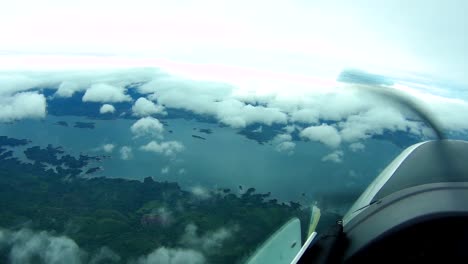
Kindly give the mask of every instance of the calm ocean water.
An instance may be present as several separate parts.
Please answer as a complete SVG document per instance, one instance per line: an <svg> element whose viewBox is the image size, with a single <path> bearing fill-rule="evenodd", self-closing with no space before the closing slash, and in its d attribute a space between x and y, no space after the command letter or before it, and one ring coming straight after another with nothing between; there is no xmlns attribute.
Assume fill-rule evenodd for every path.
<svg viewBox="0 0 468 264"><path fill-rule="evenodd" d="M341 149L344 153L342 163L322 162L322 157L334 151L319 143L313 142L297 142L293 155L276 151L274 146L270 144L261 145L238 134L233 129L210 124L178 119L170 119L164 133L164 140L177 140L184 144L185 150L174 157L167 157L163 155L139 150L140 146L148 143L151 138L134 138L129 127L136 121L123 119L113 120L92 120L73 116L61 117L49 116L44 120L25 120L10 124L0 124L0 134L17 138L26 138L33 141L32 145L47 145L62 146L64 150L75 155L82 153L93 155L111 155L99 165L104 169L95 176L117 177L133 179L141 179L150 176L157 180L177 181L184 189L196 186L206 188L230 188L236 191L252 187L261 192L271 192L273 197L282 200L292 200L308 203L320 198L333 200L334 195L343 197L360 191L402 150L389 142L378 140L364 140L366 147L364 151L353 153L344 145ZM125 160L121 159L119 151L122 146L132 147L132 158ZM95 129L73 128L74 122L95 122ZM105 144L115 144L115 149L109 154L100 149ZM193 128L210 128L213 134L200 133ZM55 125L59 120L68 122L68 127ZM202 136L207 140L193 138L192 134ZM21 157L21 148L15 152Z"/></svg>

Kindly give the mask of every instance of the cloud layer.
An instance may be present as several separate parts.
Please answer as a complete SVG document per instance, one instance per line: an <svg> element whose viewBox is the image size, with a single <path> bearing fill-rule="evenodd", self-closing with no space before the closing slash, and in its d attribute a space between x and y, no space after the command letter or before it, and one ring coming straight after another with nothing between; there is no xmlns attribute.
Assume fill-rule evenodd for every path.
<svg viewBox="0 0 468 264"><path fill-rule="evenodd" d="M406 109L402 109L383 98L379 98L363 92L359 85L336 83L332 86L324 86L320 83L295 83L293 78L277 82L273 80L261 80L254 86L239 84L230 84L216 80L212 81L204 81L164 74L158 69L124 69L111 71L102 70L91 72L83 71L22 73L0 73L0 82L5 86L0 91L0 121L10 121L25 118L40 118L45 116L47 107L45 97L38 92L25 90L52 87L58 89L54 96L70 96L77 91L84 91L83 102L130 102L130 94L137 92L144 94L133 105L133 114L142 118L132 126L132 133L137 137L160 137L164 126L156 119L150 119L149 115L164 113L164 109L182 109L198 114L211 116L221 123L236 128L243 128L250 125L258 124L257 128L267 125L283 126L293 131L286 131L289 135L298 127L302 127L300 134L301 138L320 142L332 148L337 148L343 143L351 144L387 132L408 132L418 136L428 136L427 129ZM426 107L445 129L460 132L468 132L468 126L464 113L468 112L468 103L463 100L437 96L429 93L430 87L422 90L417 88L422 84L396 82L391 88L410 95ZM291 140L277 141L274 147L279 151L290 152L295 146ZM110 113L113 109L110 104L104 104L99 112ZM143 81L144 85L128 88L136 81ZM130 93L127 89L137 89Z"/></svg>

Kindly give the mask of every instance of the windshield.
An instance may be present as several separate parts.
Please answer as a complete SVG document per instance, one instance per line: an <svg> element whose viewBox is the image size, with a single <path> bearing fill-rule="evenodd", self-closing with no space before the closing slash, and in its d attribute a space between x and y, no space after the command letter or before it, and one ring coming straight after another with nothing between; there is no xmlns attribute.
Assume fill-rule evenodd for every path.
<svg viewBox="0 0 468 264"><path fill-rule="evenodd" d="M300 235L288 237L288 247L299 249L310 234L311 211L314 206L321 210L318 232L340 219L369 184L394 158L411 145L436 138L436 134L417 114L384 96L373 93L366 87L389 89L413 98L441 127L448 138L467 139L466 113L468 109L464 61L467 46L463 38L466 22L463 4L394 1L382 7L371 1L349 4L311 1L229 3L185 1L170 4L157 1L83 1L66 3L52 0L38 2L25 0L7 4L0 11L0 196L0 263L244 263L273 234L293 227L283 227L287 222L300 226ZM443 21L433 19L435 13L442 13Z"/></svg>

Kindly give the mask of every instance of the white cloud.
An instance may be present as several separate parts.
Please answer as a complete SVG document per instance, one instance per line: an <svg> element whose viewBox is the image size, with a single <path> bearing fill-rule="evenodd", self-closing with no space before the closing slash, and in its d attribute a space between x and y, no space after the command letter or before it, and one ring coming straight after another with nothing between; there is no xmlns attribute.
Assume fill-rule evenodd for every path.
<svg viewBox="0 0 468 264"><path fill-rule="evenodd" d="M271 107L257 106L246 104L238 99L234 98L233 91L234 87L223 83L194 81L171 78L167 78L162 80L155 80L144 87L146 91L151 91L155 93L150 95L150 99L156 100L167 107L178 108L188 110L200 114L207 114L215 117L221 122L232 127L238 128L242 128L250 124L259 123L270 125L274 123L287 123L287 115L276 108Z"/></svg>
<svg viewBox="0 0 468 264"><path fill-rule="evenodd" d="M107 152L105 153L109 153L113 152L113 151L115 147L115 145L113 144L106 144L102 146L103 151Z"/></svg>
<svg viewBox="0 0 468 264"><path fill-rule="evenodd" d="M276 150L280 152L287 152L292 154L291 150L292 151L293 151L296 145L294 142L293 142L287 141L289 142L283 142L279 144L276 146Z"/></svg>
<svg viewBox="0 0 468 264"><path fill-rule="evenodd" d="M283 126L283 130L287 132L286 133L290 134L294 132L297 129L302 130L301 128L295 125L289 125L284 127Z"/></svg>
<svg viewBox="0 0 468 264"><path fill-rule="evenodd" d="M292 112L291 116L291 120L295 122L299 122L309 124L315 124L319 122L319 112L315 109L311 109L305 108L307 109L302 109Z"/></svg>
<svg viewBox="0 0 468 264"><path fill-rule="evenodd" d="M10 73L12 72L4 73L0 73L0 95L11 95L23 91L27 90L39 85L41 82L34 77L28 76L22 73Z"/></svg>
<svg viewBox="0 0 468 264"><path fill-rule="evenodd" d="M128 146L123 146L122 148L121 146L119 153L120 151L120 156L122 160L128 160L132 158L133 156L132 148Z"/></svg>
<svg viewBox="0 0 468 264"><path fill-rule="evenodd" d="M294 153L294 149L296 145L293 141L292 143L292 136L289 134L278 134L272 141L272 142L275 146L276 151L281 152L286 152L290 155L292 155Z"/></svg>
<svg viewBox="0 0 468 264"><path fill-rule="evenodd" d="M161 170L161 174L168 174L170 170L170 168L166 166L167 167L162 168Z"/></svg>
<svg viewBox="0 0 468 264"><path fill-rule="evenodd" d="M73 94L77 91L81 90L79 86L76 82L64 81L59 85L59 86L55 94L54 95L58 97L62 97L67 98L73 96Z"/></svg>
<svg viewBox="0 0 468 264"><path fill-rule="evenodd" d="M329 162L340 163L343 161L343 155L344 155L343 151L339 150L337 150L321 158L323 159L320 159L324 162L331 161Z"/></svg>
<svg viewBox="0 0 468 264"><path fill-rule="evenodd" d="M143 117L134 123L131 127L131 132L137 137L147 136L156 137L161 137L162 131L163 133L164 128L163 124L157 119L152 117Z"/></svg>
<svg viewBox="0 0 468 264"><path fill-rule="evenodd" d="M37 104L37 109L24 113L24 104L13 99L27 89L38 88L57 88L56 96L70 96L77 91L86 91L87 96L96 99L106 97L110 100L128 99L124 88L132 83L150 81L137 89L148 94L149 99L157 101L157 105L188 110L198 114L208 115L227 125L237 128L259 123L257 127L270 124L285 124L287 133L292 133L295 122L311 124L315 127L322 120L336 122L333 126L338 132L340 139L335 135L331 138L320 138L330 146L338 145L339 141L351 143L390 131L407 131L419 136L427 134L424 127L406 110L396 108L381 98L376 100L353 85L336 84L324 86L319 82L311 82L306 85L296 85L294 78L287 78L281 82L264 75L256 77L255 73L250 73L253 79L245 80L245 83L227 84L214 77L213 81L200 81L201 77L190 80L164 74L154 69L130 69L81 71L77 70L48 72L0 72L0 120L7 121L29 117L43 117L46 113L45 101ZM408 86L394 85L393 89L409 93L419 100L442 125L445 129L463 132L468 131L468 124L464 113L468 112L468 102L460 99L454 99L428 94L432 89L418 90L417 82L414 88L408 87L412 84L404 83ZM197 73L202 66L178 65L183 69ZM107 92L120 95L116 96L106 96ZM102 89L92 89L103 85L108 88ZM229 71L224 69L218 74L224 74ZM284 147L291 147L293 144L285 144ZM260 85L252 87L252 83Z"/></svg>
<svg viewBox="0 0 468 264"><path fill-rule="evenodd" d="M206 260L203 254L197 251L190 249L174 249L170 248L160 247L146 256L138 258L137 264L205 264Z"/></svg>
<svg viewBox="0 0 468 264"><path fill-rule="evenodd" d="M125 89L112 85L105 83L92 84L91 87L87 89L82 99L83 102L108 102L113 103L118 102L131 101L131 97L125 94Z"/></svg>
<svg viewBox="0 0 468 264"><path fill-rule="evenodd" d="M190 192L197 198L202 200L209 199L211 196L210 191L207 189L201 186L192 186L194 187L190 188Z"/></svg>
<svg viewBox="0 0 468 264"><path fill-rule="evenodd" d="M115 108L113 105L109 104L103 104L100 109L100 114L110 113L114 113L116 109Z"/></svg>
<svg viewBox="0 0 468 264"><path fill-rule="evenodd" d="M111 263L120 263L121 257L116 253L109 248L105 246L104 246L90 259L89 264Z"/></svg>
<svg viewBox="0 0 468 264"><path fill-rule="evenodd" d="M315 141L318 141L332 148L335 148L339 146L341 142L341 137L339 133L335 127L329 125L323 124L320 126L311 126L306 128L300 132L300 136L307 139Z"/></svg>
<svg viewBox="0 0 468 264"><path fill-rule="evenodd" d="M339 123L341 137L344 141L353 142L358 140L365 139L377 134L383 134L385 130L392 131L406 131L408 128L415 132L420 131L420 123L413 121L408 121L402 113L397 108L381 107L379 108L374 108L361 113L348 116L346 121Z"/></svg>
<svg viewBox="0 0 468 264"><path fill-rule="evenodd" d="M0 96L0 122L5 121L7 122L10 121L28 118L44 118L46 115L46 106L47 106L45 97L43 95L36 92L22 92L12 95Z"/></svg>
<svg viewBox="0 0 468 264"><path fill-rule="evenodd" d="M37 259L41 263L59 264L63 263L78 264L82 263L82 261L84 254L75 242L69 238L64 236L54 236L44 231L38 232L34 232L28 229L22 229L18 231L0 230L0 248L9 248L9 260L11 264L36 263Z"/></svg>
<svg viewBox="0 0 468 264"><path fill-rule="evenodd" d="M132 111L135 116L149 116L155 114L166 114L164 110L164 107L160 105L157 105L151 101L143 97L140 97L134 104L132 107Z"/></svg>
<svg viewBox="0 0 468 264"><path fill-rule="evenodd" d="M356 143L353 143L349 145L349 149L354 152L363 151L365 149L365 145L363 143L359 142L354 142Z"/></svg>
<svg viewBox="0 0 468 264"><path fill-rule="evenodd" d="M181 143L177 141L171 141L161 142L159 143L155 141L152 141L147 144L143 146L140 147L140 149L145 151L158 153L162 154L166 156L173 156L178 153L184 150L184 145Z"/></svg>
<svg viewBox="0 0 468 264"><path fill-rule="evenodd" d="M263 127L264 126L260 126L256 129L251 131L254 133L262 133Z"/></svg>
<svg viewBox="0 0 468 264"><path fill-rule="evenodd" d="M188 224L185 229L185 232L181 239L181 243L183 244L197 249L208 254L211 252L221 249L225 241L231 238L238 229L238 227L234 226L230 228L222 227L216 230L208 232L201 236L198 233L198 227L194 224Z"/></svg>

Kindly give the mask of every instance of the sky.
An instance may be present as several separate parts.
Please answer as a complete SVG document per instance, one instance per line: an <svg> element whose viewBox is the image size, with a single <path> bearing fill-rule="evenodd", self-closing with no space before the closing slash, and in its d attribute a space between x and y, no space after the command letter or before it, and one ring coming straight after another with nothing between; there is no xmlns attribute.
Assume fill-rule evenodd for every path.
<svg viewBox="0 0 468 264"><path fill-rule="evenodd" d="M424 76L459 83L468 83L465 58L468 54L467 38L464 33L468 25L468 19L465 15L468 5L465 1L455 0L374 1L370 0L344 1L301 0L287 1L213 1L179 0L175 1L123 0L80 1L38 0L20 0L2 2L0 10L0 59L0 69L16 66L31 67L30 59L34 55L59 56L57 64L72 61L85 54L107 59L114 58L107 64L134 64L159 66L204 65L217 65L218 71L228 71L235 67L259 71L333 78L344 68L358 68L370 71L409 76ZM35 61L41 66L52 62L43 58ZM87 64L96 64L96 58L88 59Z"/></svg>
<svg viewBox="0 0 468 264"><path fill-rule="evenodd" d="M256 124L261 132L263 126L281 125L282 131L272 140L275 150L293 156L296 145L291 136L296 132L301 139L320 142L330 150L321 160L325 162L341 163L344 159L344 148L363 152L365 139L390 131L406 131L422 137L427 135L426 129L404 110L390 107L380 99L358 93L356 89L345 89L335 81L344 69L358 69L387 76L397 81L393 88L407 92L425 104L445 128L460 132L468 131L466 116L468 109L467 71L468 39L465 32L468 27L468 2L461 0L289 0L239 0L231 1L209 0L17 0L0 2L0 122L9 122L26 118L44 118L47 114L47 101L44 95L30 88L54 86L57 90L52 99L70 97L76 92L83 92L82 103L99 102L101 114L118 112L115 103L128 102L132 104L132 115L139 119L129 128L134 138L146 138L146 144L138 146L116 146L110 143L101 147L106 152L118 151L122 160L129 160L138 150L173 157L187 148L183 142L164 140L162 123L151 115L165 115L165 108L182 109L209 116L234 129L240 129ZM44 256L60 261L63 256L78 263L81 249L68 238L25 230L14 232L0 229L0 242L12 245L19 263L45 250L61 253L47 246L53 241L67 246L64 254ZM207 248L230 236L233 231L219 230L201 237L193 226L186 229L183 239L188 246L199 245L195 250L160 248L139 259L137 263L150 263L156 259L165 259L165 263L203 262ZM127 93L126 86L137 81L146 81L139 89L141 97L134 101ZM100 258L120 258L115 253L104 250ZM192 193L203 196L204 191L197 186ZM153 67L158 69L128 69L135 67ZM22 245L30 246L31 251L24 251ZM33 241L34 245L27 244L23 241ZM326 119L332 124L320 123Z"/></svg>
<svg viewBox="0 0 468 264"><path fill-rule="evenodd" d="M459 132L468 131L465 115L468 108L468 95L465 59L468 55L468 43L464 33L468 20L464 15L468 5L461 1L401 1L374 1L368 0L346 1L299 0L287 1L212 1L179 0L175 1L124 0L100 1L19 0L2 3L0 16L0 121L10 121L28 118L44 118L47 113L46 97L34 88L48 87L58 89L53 98L70 97L76 92L85 92L81 101L102 103L100 113L116 112L115 103L124 102L133 103L132 115L143 119L135 133L136 138L147 130L158 131L160 121L143 118L156 114L166 115L165 107L181 109L216 118L220 123L238 129L254 124L283 125L287 133L277 140L277 148L290 152L295 146L288 137L296 129L304 139L319 141L337 151L331 158L338 161L341 144L352 144L384 131L409 131L417 135L428 135L406 110L388 107L382 100L362 95L360 86L338 83L337 78L346 69L356 69L379 74L391 84L391 88L409 94L434 116L442 128ZM170 156L183 149L182 143L153 141L140 148ZM142 96L135 101L127 94L127 84L145 82L137 90ZM123 155L130 156L131 149L122 149ZM321 124L323 120L334 121L335 125ZM309 127L294 127L298 123Z"/></svg>

